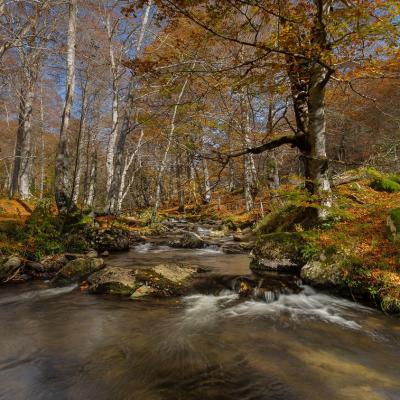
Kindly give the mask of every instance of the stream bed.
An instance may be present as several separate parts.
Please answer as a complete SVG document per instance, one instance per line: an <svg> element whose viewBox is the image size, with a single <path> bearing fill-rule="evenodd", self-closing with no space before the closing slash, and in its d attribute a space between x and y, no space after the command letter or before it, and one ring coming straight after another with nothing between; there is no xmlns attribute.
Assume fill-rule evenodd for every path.
<svg viewBox="0 0 400 400"><path fill-rule="evenodd" d="M241 297L230 289L191 294L182 298L150 299L139 301L81 293L76 287L52 288L43 282L0 287L0 400L78 399L113 400L223 400L227 399L254 400L322 400L362 400L400 399L400 320L352 302L302 287L296 292L282 292L278 298L253 299ZM225 255L217 249L183 250L146 243L137 246L129 252L112 255L107 259L107 264L122 266L153 266L161 263L178 262L201 266L216 275L249 275L249 259L247 255ZM271 282L286 278L274 276Z"/></svg>

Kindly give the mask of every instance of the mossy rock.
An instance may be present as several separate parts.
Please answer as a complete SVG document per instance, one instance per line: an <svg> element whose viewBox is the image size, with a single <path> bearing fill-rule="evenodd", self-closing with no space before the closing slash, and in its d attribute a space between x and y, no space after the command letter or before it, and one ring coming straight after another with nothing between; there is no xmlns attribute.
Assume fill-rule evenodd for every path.
<svg viewBox="0 0 400 400"><path fill-rule="evenodd" d="M192 277L196 274L197 269L193 267L176 264L161 264L151 268L137 268L107 267L100 271L88 277L89 287L89 292L97 294L109 294L123 296L128 296L133 295L139 288L143 289L136 295L131 298L136 298L150 295L158 297L177 296L186 293L193 283Z"/></svg>
<svg viewBox="0 0 400 400"><path fill-rule="evenodd" d="M392 295L389 294L384 296L381 300L381 306L382 310L388 313L395 314L399 314L400 312L400 297L396 297Z"/></svg>
<svg viewBox="0 0 400 400"><path fill-rule="evenodd" d="M85 279L90 275L104 268L104 260L101 258L77 258L71 261L70 261L61 268L54 279L54 283L59 284L68 284L73 282L77 282L81 281Z"/></svg>
<svg viewBox="0 0 400 400"><path fill-rule="evenodd" d="M89 292L99 294L110 294L118 296L129 296L139 287L139 283L137 281L135 271L131 269L118 267L107 267L102 270L90 275L88 279L89 285Z"/></svg>
<svg viewBox="0 0 400 400"><path fill-rule="evenodd" d="M388 234L390 239L394 241L400 241L400 208L396 208L391 210L388 216L387 221Z"/></svg>
<svg viewBox="0 0 400 400"><path fill-rule="evenodd" d="M391 193L398 192L400 191L400 183L397 182L389 178L383 177L381 178L376 178L370 183L370 187L378 191Z"/></svg>
<svg viewBox="0 0 400 400"><path fill-rule="evenodd" d="M106 251L124 251L129 250L130 244L130 235L127 230L111 227L106 229L100 230L95 230L88 232L88 238L91 242L92 247L101 252Z"/></svg>
<svg viewBox="0 0 400 400"><path fill-rule="evenodd" d="M267 270L281 272L296 272L300 271L301 267L305 265L308 260L306 253L306 249L310 245L302 233L279 232L269 234L260 236L257 241L252 253L253 259L249 268L256 270Z"/></svg>
<svg viewBox="0 0 400 400"><path fill-rule="evenodd" d="M11 277L21 266L22 262L20 258L13 256L9 257L1 257L0 260L0 281L4 281Z"/></svg>
<svg viewBox="0 0 400 400"><path fill-rule="evenodd" d="M257 226L255 230L256 234L267 234L275 232L295 232L300 227L305 230L314 228L319 225L318 211L318 207L308 206L302 206L290 205L282 209L271 213L264 217Z"/></svg>
<svg viewBox="0 0 400 400"><path fill-rule="evenodd" d="M334 287L339 287L344 285L343 278L343 270L340 263L332 261L333 260L323 262L316 260L318 261L309 261L306 265L302 267L300 276L304 282L313 286L325 288Z"/></svg>

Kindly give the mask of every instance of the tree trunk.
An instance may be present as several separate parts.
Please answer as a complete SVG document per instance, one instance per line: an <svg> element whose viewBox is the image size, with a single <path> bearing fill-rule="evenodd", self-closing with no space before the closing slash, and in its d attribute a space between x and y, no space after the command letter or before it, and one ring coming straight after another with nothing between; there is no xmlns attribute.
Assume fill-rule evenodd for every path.
<svg viewBox="0 0 400 400"><path fill-rule="evenodd" d="M280 184L279 171L277 161L275 156L272 152L271 154L267 156L266 162L266 166L267 184L269 189L271 190L275 190L279 189Z"/></svg>
<svg viewBox="0 0 400 400"><path fill-rule="evenodd" d="M88 190L86 199L85 204L87 207L91 208L94 206L95 194L95 187L97 176L97 152L95 146L93 146L92 153L91 161L90 165L88 181Z"/></svg>
<svg viewBox="0 0 400 400"><path fill-rule="evenodd" d="M106 167L107 173L106 186L107 194L110 190L111 184L114 172L114 159L116 143L118 135L119 113L119 69L115 59L115 55L112 41L113 39L113 33L111 27L110 14L107 14L106 23L109 46L109 54L111 67L112 85L112 123L106 154Z"/></svg>
<svg viewBox="0 0 400 400"><path fill-rule="evenodd" d="M203 200L203 204L209 204L211 200L211 188L209 174L207 159L203 158L202 161L204 180L204 189Z"/></svg>
<svg viewBox="0 0 400 400"><path fill-rule="evenodd" d="M182 86L181 90L178 96L177 101L174 107L171 122L170 128L167 139L167 144L164 153L163 158L159 167L158 172L156 183L156 187L154 204L151 218L152 222L155 222L157 215L158 209L160 205L161 197L161 189L163 176L167 165L167 161L169 152L173 139L175 131L175 126L177 111L186 88L188 81L188 77Z"/></svg>
<svg viewBox="0 0 400 400"><path fill-rule="evenodd" d="M121 128L117 140L117 142L113 156L114 163L109 190L107 192L107 203L106 210L110 213L116 213L118 209L119 205L118 197L121 192L121 182L125 163L124 154L127 137L131 130L131 123L132 111L134 107L134 75L132 75L129 84L127 102ZM142 21L136 49L136 54L139 55L143 43L145 30L148 23L150 11L152 4L151 0L148 3L144 13Z"/></svg>
<svg viewBox="0 0 400 400"><path fill-rule="evenodd" d="M330 198L330 184L328 176L328 161L326 151L326 132L325 109L325 87L326 69L317 62L315 62L311 69L310 86L308 105L309 117L309 125L308 130L309 140L311 147L310 156L308 162L309 175L307 181L307 187L311 193L320 196L323 204L329 206L331 201Z"/></svg>
<svg viewBox="0 0 400 400"><path fill-rule="evenodd" d="M19 119L16 142L15 149L13 170L10 187L10 198L17 194L18 192L22 199L27 199L30 195L30 169L32 153L31 152L31 137L32 107L34 99L34 89L36 80L30 72L27 77L27 87L21 89L20 102Z"/></svg>
<svg viewBox="0 0 400 400"><path fill-rule="evenodd" d="M246 211L251 211L254 207L254 198L257 194L258 188L257 174L253 156L252 154L246 154L244 162L244 176L245 184L244 191L245 195ZM250 119L250 114L246 106L246 119L244 131L244 142L246 147L249 148L251 147L251 141L249 135L251 130Z"/></svg>
<svg viewBox="0 0 400 400"><path fill-rule="evenodd" d="M135 172L132 172L132 176L126 185L126 178L129 170L134 161L138 155L140 150L141 145L144 135L144 131L142 128L136 147L135 151L133 152L128 160L125 160L121 177L117 200L117 212L121 212L123 202L127 195L131 186L132 186L135 175Z"/></svg>
<svg viewBox="0 0 400 400"><path fill-rule="evenodd" d="M185 209L185 193L183 184L182 171L182 153L178 152L176 163L176 174L177 184L178 206L178 210L182 213Z"/></svg>
<svg viewBox="0 0 400 400"><path fill-rule="evenodd" d="M67 69L66 92L58 145L57 152L55 172L55 196L58 209L61 214L67 214L70 210L72 205L72 201L71 197L72 193L71 183L68 175L69 171L68 136L68 130L75 89L75 56L76 34L77 4L77 0L69 0L69 19L67 49Z"/></svg>

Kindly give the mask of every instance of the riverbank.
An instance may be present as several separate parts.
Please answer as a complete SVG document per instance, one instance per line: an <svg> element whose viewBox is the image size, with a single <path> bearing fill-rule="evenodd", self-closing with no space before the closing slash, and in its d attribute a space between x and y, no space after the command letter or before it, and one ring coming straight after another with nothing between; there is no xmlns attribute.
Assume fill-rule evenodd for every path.
<svg viewBox="0 0 400 400"><path fill-rule="evenodd" d="M400 195L397 191L393 192L373 189L370 178L338 186L333 193L335 206L329 218L317 226L307 218L318 210L308 203L288 203L266 216L256 227L258 238L254 253L253 270L282 270L300 274L303 281L319 288L328 288L356 299L362 299L386 312L400 313L400 243L398 239L398 207L400 203Z"/></svg>

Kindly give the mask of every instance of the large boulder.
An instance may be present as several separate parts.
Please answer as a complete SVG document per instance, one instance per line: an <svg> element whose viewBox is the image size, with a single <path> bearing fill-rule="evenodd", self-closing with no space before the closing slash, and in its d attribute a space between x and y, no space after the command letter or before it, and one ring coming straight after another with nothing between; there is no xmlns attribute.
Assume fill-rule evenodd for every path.
<svg viewBox="0 0 400 400"><path fill-rule="evenodd" d="M304 250L307 246L307 242L300 233L279 232L260 236L251 254L252 260L250 267L253 270L259 270L289 273L295 273L300 271L301 267L307 263Z"/></svg>
<svg viewBox="0 0 400 400"><path fill-rule="evenodd" d="M204 248L206 245L206 243L200 236L193 232L186 232L180 240L174 241L170 243L171 248L172 247L181 248L191 248L189 249Z"/></svg>
<svg viewBox="0 0 400 400"><path fill-rule="evenodd" d="M326 288L333 287L340 287L343 283L343 271L339 263L335 262L323 261L311 261L304 265L301 270L300 275L303 281L313 286Z"/></svg>
<svg viewBox="0 0 400 400"><path fill-rule="evenodd" d="M186 293L193 283L193 278L197 272L197 268L189 266L176 264L161 264L151 268L132 268L108 267L92 275L88 279L90 292L100 294L110 294L124 296L131 296L133 299L150 295L158 297L175 296Z"/></svg>
<svg viewBox="0 0 400 400"><path fill-rule="evenodd" d="M68 262L59 270L54 279L55 284L65 284L82 281L95 272L99 271L100 269L104 268L104 260L101 258L77 258Z"/></svg>
<svg viewBox="0 0 400 400"><path fill-rule="evenodd" d="M22 264L22 260L18 257L14 256L9 256L11 257L3 257L0 261L0 281L5 282L3 281L7 281L12 278L15 274L20 268Z"/></svg>

